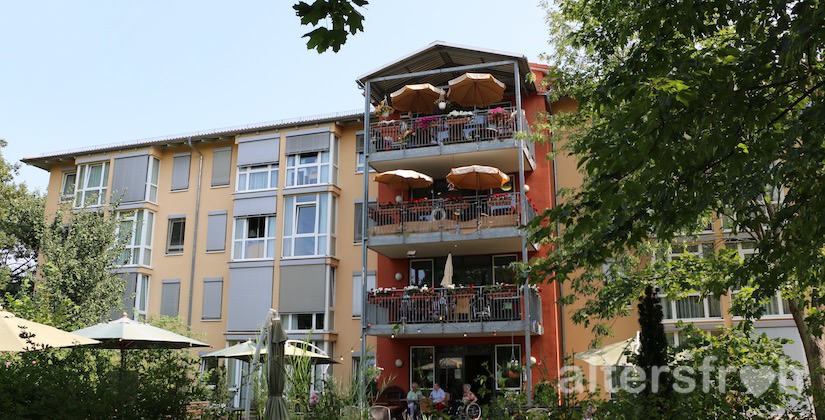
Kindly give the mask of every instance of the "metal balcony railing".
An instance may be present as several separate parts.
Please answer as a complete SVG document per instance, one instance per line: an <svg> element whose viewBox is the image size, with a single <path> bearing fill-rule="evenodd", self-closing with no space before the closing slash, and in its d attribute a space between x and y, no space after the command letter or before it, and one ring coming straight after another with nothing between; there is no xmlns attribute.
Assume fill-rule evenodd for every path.
<svg viewBox="0 0 825 420"><path fill-rule="evenodd" d="M401 324L451 323L505 321L517 321L523 319L524 297L522 288L510 285L445 288L435 288L424 291L417 289L379 289L370 291L368 295L366 313L368 325ZM540 334L541 317L541 300L536 292L530 291L530 319L534 320L533 331Z"/></svg>
<svg viewBox="0 0 825 420"><path fill-rule="evenodd" d="M472 197L433 199L425 199L408 202L379 204L373 203L369 205L369 235L374 236L406 233L449 232L459 233L497 227L515 227L519 225L520 197L518 192L505 193ZM527 209L528 221L536 215L536 212L529 203Z"/></svg>
<svg viewBox="0 0 825 420"><path fill-rule="evenodd" d="M376 152L474 142L512 138L517 129L516 119L524 120L522 127L529 132L523 112L516 113L514 107L500 107L488 110L465 111L459 114L435 115L376 122L371 124L371 135L372 152ZM533 146L528 143L528 148Z"/></svg>

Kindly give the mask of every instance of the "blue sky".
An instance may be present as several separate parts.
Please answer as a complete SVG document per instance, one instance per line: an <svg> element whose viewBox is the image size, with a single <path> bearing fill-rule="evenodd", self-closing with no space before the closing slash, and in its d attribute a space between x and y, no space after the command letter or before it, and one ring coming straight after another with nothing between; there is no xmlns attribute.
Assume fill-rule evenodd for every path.
<svg viewBox="0 0 825 420"><path fill-rule="evenodd" d="M13 163L26 156L246 124L360 109L364 101L354 81L357 77L436 41L521 53L534 63L548 49L545 15L537 0L409 1L373 0L365 12L365 30L349 40L339 53L308 51L301 36L310 29L300 26L288 0L213 1L209 0L141 1L31 0L4 3L0 9L0 137L10 143L3 151L4 158ZM46 171L23 165L17 180L44 191L48 181Z"/></svg>

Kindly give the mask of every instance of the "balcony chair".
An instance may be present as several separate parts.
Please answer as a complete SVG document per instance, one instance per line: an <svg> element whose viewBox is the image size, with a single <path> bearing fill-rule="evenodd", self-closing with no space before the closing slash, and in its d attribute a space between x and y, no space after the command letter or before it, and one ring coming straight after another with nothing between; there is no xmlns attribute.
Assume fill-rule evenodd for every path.
<svg viewBox="0 0 825 420"><path fill-rule="evenodd" d="M391 413L389 407L378 405L373 405L369 410L369 420L391 420Z"/></svg>
<svg viewBox="0 0 825 420"><path fill-rule="evenodd" d="M471 313L472 307L471 302L474 298L471 296L456 296L454 300L454 321L471 321Z"/></svg>
<svg viewBox="0 0 825 420"><path fill-rule="evenodd" d="M473 304L473 318L481 320L489 320L492 316L492 311L490 302L488 297L482 295L475 298Z"/></svg>

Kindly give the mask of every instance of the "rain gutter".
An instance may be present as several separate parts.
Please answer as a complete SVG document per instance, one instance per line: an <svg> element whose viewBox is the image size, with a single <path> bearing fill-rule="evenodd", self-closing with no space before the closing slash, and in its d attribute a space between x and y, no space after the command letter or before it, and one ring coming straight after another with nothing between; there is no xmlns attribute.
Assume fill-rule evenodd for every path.
<svg viewBox="0 0 825 420"><path fill-rule="evenodd" d="M192 251L190 275L187 314L187 327L191 330L192 320L192 309L193 303L195 275L197 248L197 244L199 221L199 217L201 197L202 182L203 162L204 157L201 151L193 146L191 136L187 140L188 147L199 154L198 178L196 196L194 222L194 234L192 244Z"/></svg>

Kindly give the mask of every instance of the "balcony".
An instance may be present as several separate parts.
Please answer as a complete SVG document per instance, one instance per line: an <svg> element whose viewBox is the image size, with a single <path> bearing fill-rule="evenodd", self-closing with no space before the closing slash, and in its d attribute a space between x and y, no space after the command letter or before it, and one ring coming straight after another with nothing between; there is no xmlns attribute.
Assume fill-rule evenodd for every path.
<svg viewBox="0 0 825 420"><path fill-rule="evenodd" d="M386 336L394 336L400 338L462 336L481 336L493 334L524 335L524 296L523 289L508 285L444 288L434 288L423 292L417 288L372 290L368 295L366 313L369 335ZM532 318L531 334L542 334L541 301L537 293L531 290L529 297L530 320Z"/></svg>
<svg viewBox="0 0 825 420"><path fill-rule="evenodd" d="M518 127L516 119L521 117L523 130L529 130L523 113L516 113L513 107L499 108L491 110L466 111L454 114L435 115L376 122L371 124L371 146L370 165L380 172L397 168L401 159L405 168L433 174L444 167L461 166L472 164L483 164L497 167L505 172L518 172L518 161L515 156L501 152L505 150L517 151L519 143L515 136ZM525 140L525 149L522 154L525 170L535 169L534 146L529 140Z"/></svg>
<svg viewBox="0 0 825 420"><path fill-rule="evenodd" d="M417 257L428 257L445 255L449 252L455 255L484 254L493 249L503 252L519 252L522 248L519 226L521 209L519 192L506 193L481 196L437 199L425 199L408 202L379 204L369 204L368 246L375 251L393 258L406 258L408 250L414 247ZM527 220L532 219L536 214L534 207L527 203Z"/></svg>

